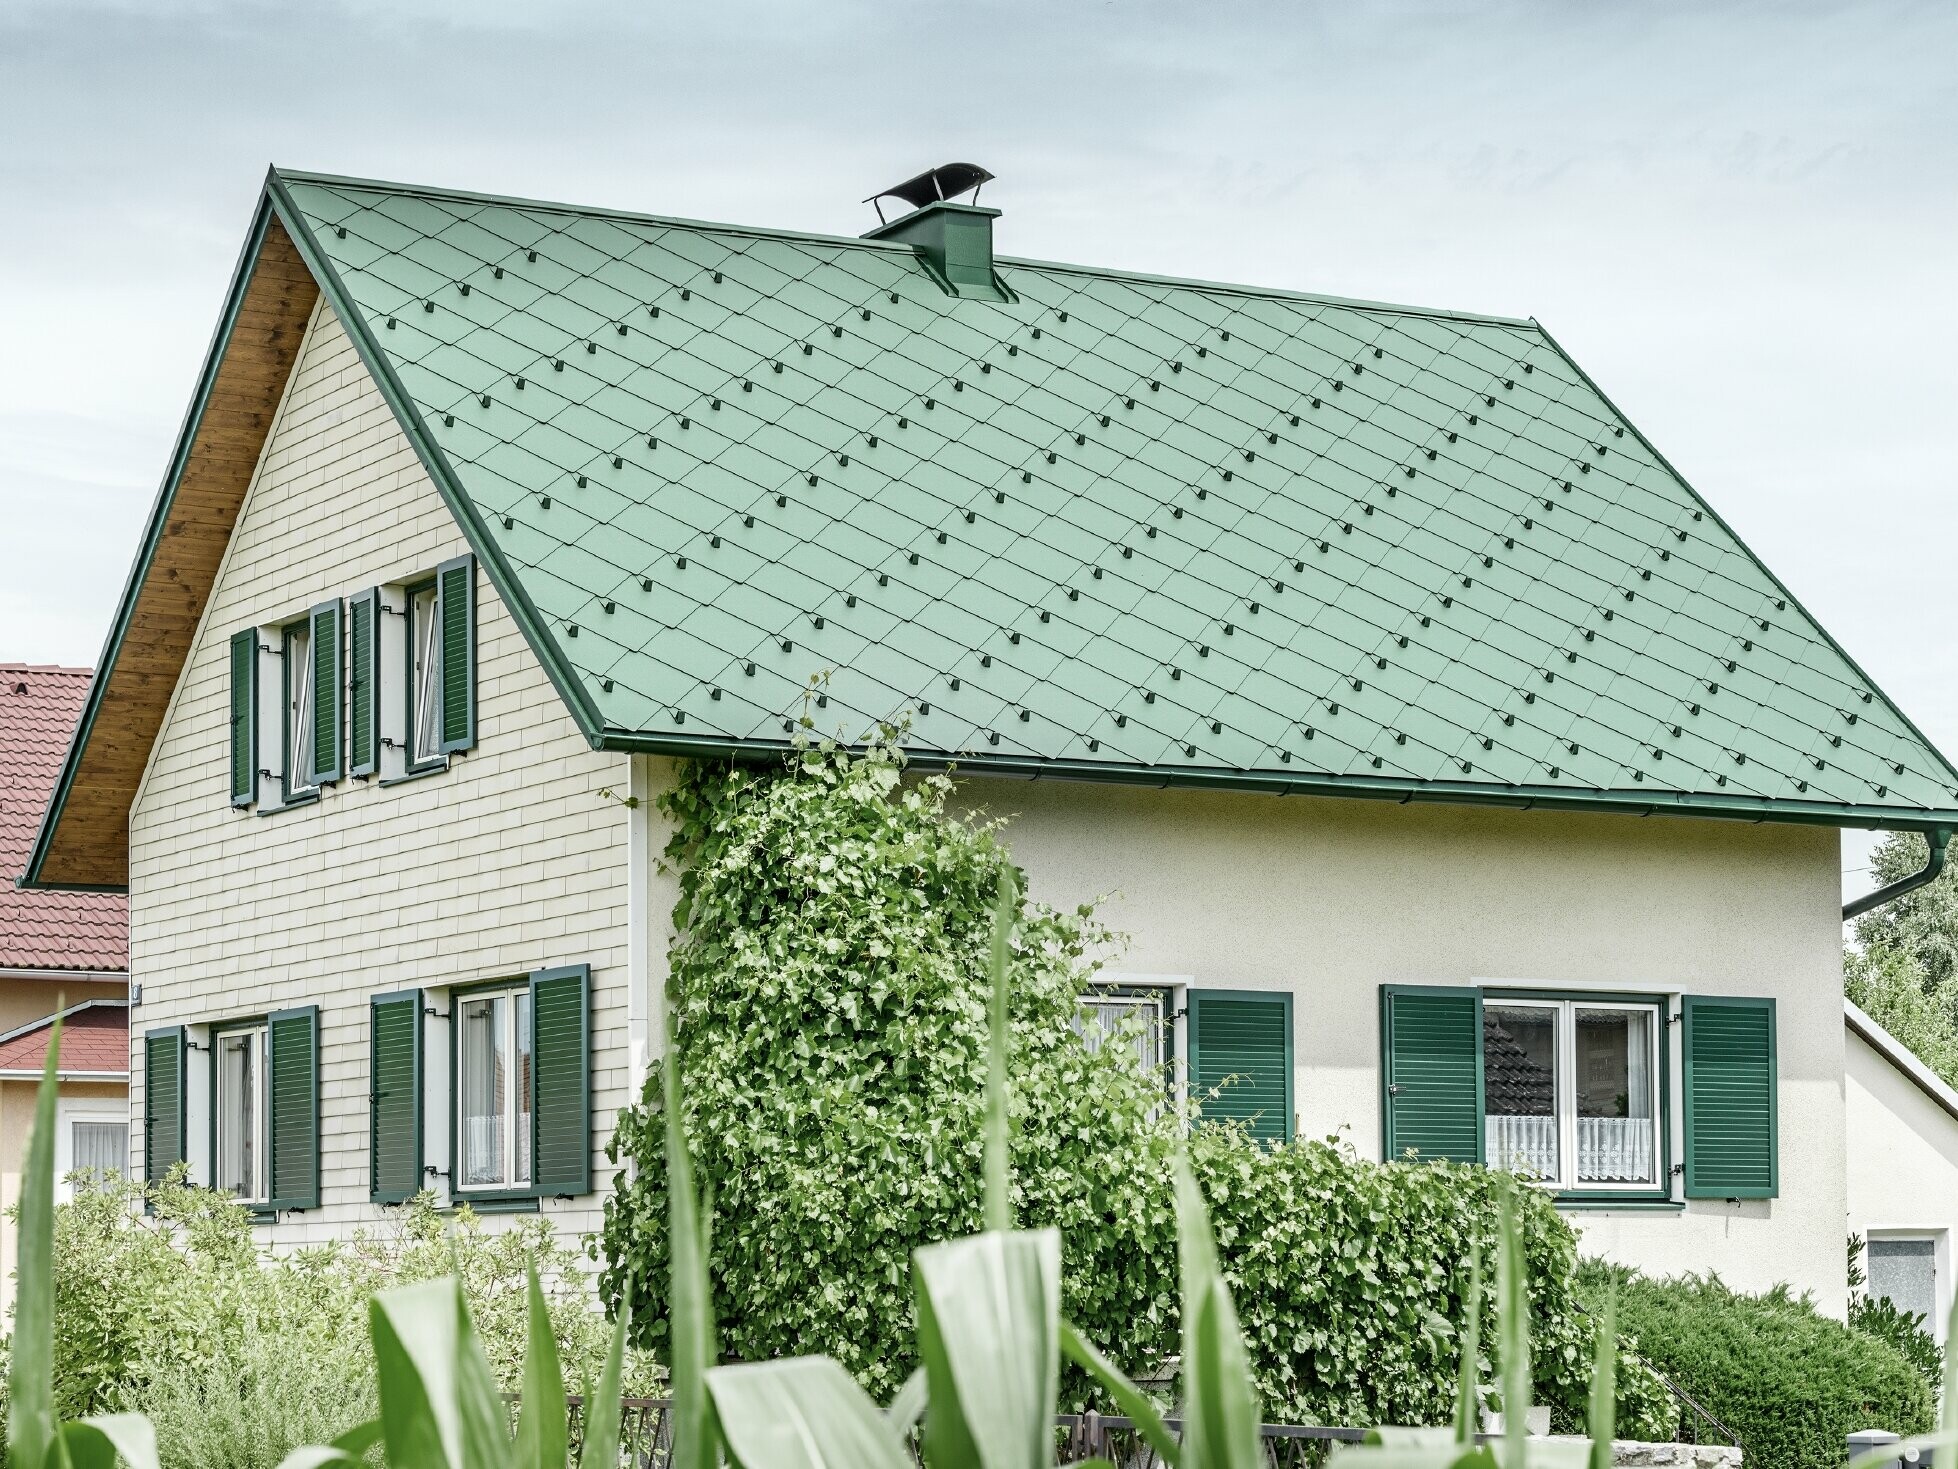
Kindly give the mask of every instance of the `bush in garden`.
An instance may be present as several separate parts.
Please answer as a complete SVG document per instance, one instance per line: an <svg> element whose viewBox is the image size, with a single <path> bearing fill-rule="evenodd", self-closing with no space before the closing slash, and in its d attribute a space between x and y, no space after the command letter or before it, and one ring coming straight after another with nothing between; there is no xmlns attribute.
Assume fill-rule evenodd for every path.
<svg viewBox="0 0 1958 1469"><path fill-rule="evenodd" d="M559 1352L579 1382L597 1370L608 1334L576 1255L538 1219L493 1234L467 1213L446 1220L424 1199L407 1206L397 1226L348 1240L276 1254L263 1248L246 1209L227 1196L173 1182L147 1188L113 1179L82 1190L55 1211L53 1364L57 1408L65 1417L116 1409L145 1413L154 1422L164 1462L189 1469L273 1466L295 1445L323 1441L374 1409L375 1389L367 1333L367 1299L378 1289L458 1274L497 1380L506 1390L517 1387L526 1333L526 1273L533 1259L551 1289L549 1319Z"/></svg>
<svg viewBox="0 0 1958 1469"><path fill-rule="evenodd" d="M988 951L994 893L1011 865L995 824L953 817L946 777L904 778L898 753L882 742L860 755L807 747L781 772L692 765L661 804L677 828L667 854L681 880L669 991L682 1070L685 1125L713 1213L711 1277L728 1356L749 1361L815 1351L832 1354L880 1400L913 1366L910 1255L921 1244L978 1230ZM1450 1413L1471 1241L1495 1248L1494 1176L1478 1168L1372 1163L1329 1141L1268 1148L1231 1129L1202 1127L1190 1144L1270 1416L1292 1422L1442 1422ZM1132 1372L1146 1373L1177 1350L1176 1245L1170 1165L1183 1124L1125 1046L1089 1050L1073 1029L1080 990L1111 942L1088 909L1065 912L1024 902L1011 958L1012 1168L1020 1221L1061 1232L1063 1313ZM620 1115L613 1155L638 1163L607 1203L604 1288L614 1301L631 1286L639 1344L663 1352L669 1329L665 1119L655 1090ZM1517 1210L1535 1314L1538 1392L1565 1425L1578 1420L1589 1375L1591 1331L1573 1295L1574 1236L1544 1197L1526 1190ZM1664 1433L1669 1409L1652 1378L1628 1363L1619 1378L1625 1432Z"/></svg>
<svg viewBox="0 0 1958 1469"><path fill-rule="evenodd" d="M1808 1298L1795 1296L1783 1286L1758 1296L1736 1292L1712 1276L1652 1279L1623 1268L1586 1260L1581 1277L1586 1294L1600 1300L1615 1287L1619 1327L1644 1355L1739 1437L1749 1469L1842 1469L1846 1434L1875 1426L1908 1436L1930 1430L1933 1420L1932 1392L1918 1368L1890 1343L1820 1313Z"/></svg>

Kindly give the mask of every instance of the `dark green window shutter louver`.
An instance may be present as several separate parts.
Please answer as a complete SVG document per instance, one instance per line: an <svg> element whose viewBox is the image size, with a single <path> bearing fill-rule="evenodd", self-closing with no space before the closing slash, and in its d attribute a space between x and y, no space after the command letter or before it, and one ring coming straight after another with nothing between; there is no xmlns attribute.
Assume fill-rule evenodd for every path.
<svg viewBox="0 0 1958 1469"><path fill-rule="evenodd" d="M1465 987L1383 986L1381 1003L1383 1135L1383 1157L1390 1162L1413 1156L1422 1161L1482 1162L1484 1153L1484 1096L1482 1043L1482 999L1479 991Z"/></svg>
<svg viewBox="0 0 1958 1469"><path fill-rule="evenodd" d="M319 1141L318 1006L308 1006L271 1013L267 1021L270 1190L269 1208L276 1210L309 1209L319 1207Z"/></svg>
<svg viewBox="0 0 1958 1469"><path fill-rule="evenodd" d="M1292 995L1288 992L1192 989L1188 994L1187 1028L1190 1092L1209 1120L1242 1122L1253 1137L1266 1141L1289 1141L1293 1130L1293 1050ZM1211 1099L1210 1090L1221 1087L1219 1095Z"/></svg>
<svg viewBox="0 0 1958 1469"><path fill-rule="evenodd" d="M337 599L314 608L310 613L313 692L313 723L309 783L319 787L340 780L342 745L341 606Z"/></svg>
<svg viewBox="0 0 1958 1469"><path fill-rule="evenodd" d="M414 1197L423 1187L422 1105L422 995L417 989L373 996L370 1005L370 1197L376 1203L402 1203Z"/></svg>
<svg viewBox="0 0 1958 1469"><path fill-rule="evenodd" d="M533 1038L533 1100L532 1111L534 1178L537 1191L544 1196L577 1196L590 1192L591 1118L590 1086L589 967L581 965L535 972L530 978Z"/></svg>
<svg viewBox="0 0 1958 1469"><path fill-rule="evenodd" d="M465 556L443 564L437 571L438 616L440 625L441 753L470 750L476 739L476 614L473 557Z"/></svg>
<svg viewBox="0 0 1958 1469"><path fill-rule="evenodd" d="M379 769L379 720L378 693L379 653L379 591L373 589L349 599L347 611L348 635L348 774L355 777L373 776Z"/></svg>
<svg viewBox="0 0 1958 1469"><path fill-rule="evenodd" d="M144 1038L144 1077L143 1122L144 1176L147 1181L162 1181L174 1164L184 1160L186 1128L184 1074L185 1034L181 1025L146 1031Z"/></svg>
<svg viewBox="0 0 1958 1469"><path fill-rule="evenodd" d="M1777 1070L1775 1001L1763 998L1685 996L1682 1003L1683 1029L1685 1193L1688 1198L1757 1199L1778 1196Z"/></svg>
<svg viewBox="0 0 1958 1469"><path fill-rule="evenodd" d="M250 806L256 794L256 655L257 635L255 629L246 629L233 635L230 642L230 799L233 806Z"/></svg>

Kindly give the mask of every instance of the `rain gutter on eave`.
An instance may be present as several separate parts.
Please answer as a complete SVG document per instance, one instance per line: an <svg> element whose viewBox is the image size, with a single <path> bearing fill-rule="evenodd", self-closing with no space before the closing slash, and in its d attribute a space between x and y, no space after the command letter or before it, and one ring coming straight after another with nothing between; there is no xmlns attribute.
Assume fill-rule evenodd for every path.
<svg viewBox="0 0 1958 1469"><path fill-rule="evenodd" d="M583 734L594 748L601 748L602 723L589 694L468 498L445 454L433 440L421 416L372 335L365 313L355 304L288 191L276 167L267 173L266 196L355 346L362 361L461 529L471 548Z"/></svg>
<svg viewBox="0 0 1958 1469"><path fill-rule="evenodd" d="M1844 906L1841 917L1846 922L1929 884L1941 876L1946 864L1947 852L1953 829L1950 825L1928 829L1925 833L1928 849L1926 866L1918 872L1908 875Z"/></svg>

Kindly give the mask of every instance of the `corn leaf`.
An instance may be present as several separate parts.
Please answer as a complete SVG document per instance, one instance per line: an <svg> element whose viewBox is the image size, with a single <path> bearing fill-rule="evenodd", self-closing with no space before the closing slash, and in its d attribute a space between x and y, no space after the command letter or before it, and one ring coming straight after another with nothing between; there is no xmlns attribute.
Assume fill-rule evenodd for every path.
<svg viewBox="0 0 1958 1469"><path fill-rule="evenodd" d="M1455 1442L1465 1446L1474 1444L1479 1424L1479 1402L1478 1395L1482 1290L1480 1241L1471 1243L1469 1282L1464 1329L1462 1336L1454 1430Z"/></svg>
<svg viewBox="0 0 1958 1469"><path fill-rule="evenodd" d="M1513 1185L1505 1176L1500 1185L1498 1268L1498 1324L1504 1436L1502 1458L1504 1469L1524 1469L1531 1393L1527 1289L1514 1210Z"/></svg>
<svg viewBox="0 0 1958 1469"><path fill-rule="evenodd" d="M583 1440L580 1461L581 1469L617 1469L622 1411L623 1354L632 1312L631 1289L629 1283L622 1296L605 1362L596 1388L588 1390L584 1403Z"/></svg>
<svg viewBox="0 0 1958 1469"><path fill-rule="evenodd" d="M119 1458L133 1469L159 1469L155 1432L149 1420L141 1414L115 1414L97 1416L60 1425L58 1455L72 1469L113 1469Z"/></svg>
<svg viewBox="0 0 1958 1469"><path fill-rule="evenodd" d="M1018 913L1019 900L1016 871L1009 863L1002 868L996 899L989 958L991 993L984 1141L984 1221L988 1231L1003 1232L1013 1228L1010 1186L1008 1069L1010 1056L1008 957L1012 930Z"/></svg>
<svg viewBox="0 0 1958 1469"><path fill-rule="evenodd" d="M567 1403L559 1356L548 1310L534 1265L527 1271L528 1336L522 1381L515 1461L516 1469L566 1469L569 1451Z"/></svg>
<svg viewBox="0 0 1958 1469"><path fill-rule="evenodd" d="M23 1166L17 1221L17 1284L9 1367L9 1401L7 1409L7 1462L11 1469L43 1469L57 1451L52 1382L53 1326L53 1222L54 1120L61 1027L58 1017L53 1026Z"/></svg>
<svg viewBox="0 0 1958 1469"><path fill-rule="evenodd" d="M1615 1375L1617 1356L1615 1289L1607 1298L1600 1318L1588 1407L1587 1428L1591 1446L1589 1461L1592 1469L1613 1469L1612 1443L1615 1431Z"/></svg>
<svg viewBox="0 0 1958 1469"><path fill-rule="evenodd" d="M676 1037L671 1033L670 1019L663 1073L667 1155L671 1285L671 1387L672 1446L669 1469L711 1469L716 1457L714 1424L710 1415L705 1376L716 1358L708 1266L708 1248L681 1111L681 1084Z"/></svg>
<svg viewBox="0 0 1958 1469"><path fill-rule="evenodd" d="M929 1383L924 1440L926 1462L934 1469L1043 1469L1053 1463L1055 1444L1052 1421L1058 1402L1060 1243L1052 1229L1033 1232L993 1232L928 1246L916 1251L914 1277L919 1345Z"/></svg>
<svg viewBox="0 0 1958 1469"><path fill-rule="evenodd" d="M828 1357L803 1357L770 1362L714 1368L705 1376L728 1456L737 1469L913 1469L901 1436L878 1407L839 1364Z"/></svg>
<svg viewBox="0 0 1958 1469"><path fill-rule="evenodd" d="M887 1419L900 1435L907 1436L914 1431L925 1411L928 1400L928 1385L924 1368L918 1367L908 1376L886 1410Z"/></svg>
<svg viewBox="0 0 1958 1469"><path fill-rule="evenodd" d="M1060 1344L1063 1355L1089 1373L1107 1392L1122 1416L1129 1418L1166 1469L1177 1469L1181 1456L1180 1445L1148 1396L1071 1324L1064 1320L1060 1324Z"/></svg>
<svg viewBox="0 0 1958 1469"><path fill-rule="evenodd" d="M384 1441L390 1469L502 1469L510 1461L511 1445L496 1384L471 1323L459 1283L451 1277L390 1289L370 1301L370 1333L375 1353Z"/></svg>
<svg viewBox="0 0 1958 1469"><path fill-rule="evenodd" d="M1182 1368L1183 1408L1182 1469L1262 1469L1264 1460L1258 1434L1259 1413L1247 1350L1229 1292L1221 1275L1206 1207L1186 1155L1180 1152L1175 1159L1175 1187L1182 1293Z"/></svg>
<svg viewBox="0 0 1958 1469"><path fill-rule="evenodd" d="M293 1448L281 1461L277 1469L367 1469L367 1455L369 1450L383 1440L383 1425L378 1417L340 1434L328 1445L310 1445Z"/></svg>

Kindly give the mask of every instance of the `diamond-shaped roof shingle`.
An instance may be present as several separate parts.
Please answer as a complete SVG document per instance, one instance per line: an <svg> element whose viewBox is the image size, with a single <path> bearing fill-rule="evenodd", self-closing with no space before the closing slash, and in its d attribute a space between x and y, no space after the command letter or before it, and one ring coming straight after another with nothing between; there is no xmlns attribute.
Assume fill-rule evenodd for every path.
<svg viewBox="0 0 1958 1469"><path fill-rule="evenodd" d="M0 663L0 968L123 971L127 963L127 899L118 894L23 890L17 887L91 683L91 669Z"/></svg>
<svg viewBox="0 0 1958 1469"><path fill-rule="evenodd" d="M830 669L816 723L850 737L908 711L915 752L1099 771L1234 775L1555 797L1951 811L1958 776L1536 324L1002 259L1013 304L947 297L908 248L290 175L286 194L440 459L525 596L600 728L670 748L781 743L813 673Z"/></svg>

